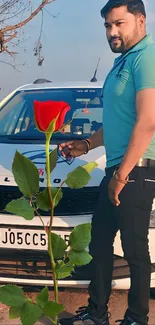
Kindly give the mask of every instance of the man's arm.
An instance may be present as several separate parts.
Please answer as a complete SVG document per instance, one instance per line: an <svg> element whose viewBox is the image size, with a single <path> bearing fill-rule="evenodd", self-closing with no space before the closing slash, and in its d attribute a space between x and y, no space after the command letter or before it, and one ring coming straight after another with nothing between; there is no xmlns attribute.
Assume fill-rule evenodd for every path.
<svg viewBox="0 0 155 325"><path fill-rule="evenodd" d="M100 146L103 146L104 145L103 132L103 127L102 127L89 138L90 142L90 146L89 150L96 148Z"/></svg>
<svg viewBox="0 0 155 325"><path fill-rule="evenodd" d="M120 179L125 179L131 171L135 166L138 161L143 155L149 146L150 143L155 132L155 89L148 89L140 90L137 94L136 99L137 121L133 130L131 138L126 153L118 171Z"/></svg>

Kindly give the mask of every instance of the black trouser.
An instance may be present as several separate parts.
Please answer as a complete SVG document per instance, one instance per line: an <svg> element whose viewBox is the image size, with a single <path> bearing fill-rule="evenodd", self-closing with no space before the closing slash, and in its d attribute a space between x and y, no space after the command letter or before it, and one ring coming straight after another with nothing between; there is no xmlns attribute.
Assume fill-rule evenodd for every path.
<svg viewBox="0 0 155 325"><path fill-rule="evenodd" d="M147 325L147 316L149 311L150 281L151 266L148 245L148 231L153 199L155 195L155 182L148 180L155 180L155 168L135 167L130 174L130 182L124 188L119 196L121 203L119 207L114 207L108 197L108 184L116 167L106 169L106 175L100 185L99 195L95 213L92 220L92 238L90 246L90 252L93 257L91 264L91 282L89 286L89 312L94 316L101 318L107 310L107 306L111 292L111 288L113 265L113 243L118 229L120 229L122 245L125 259L127 260L130 268L131 284L128 297L128 308L125 315L132 317L136 321L143 325Z"/></svg>

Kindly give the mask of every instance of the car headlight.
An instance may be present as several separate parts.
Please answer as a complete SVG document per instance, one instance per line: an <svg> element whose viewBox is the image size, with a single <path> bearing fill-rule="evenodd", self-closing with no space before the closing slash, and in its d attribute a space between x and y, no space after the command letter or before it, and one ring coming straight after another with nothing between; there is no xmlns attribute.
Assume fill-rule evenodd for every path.
<svg viewBox="0 0 155 325"><path fill-rule="evenodd" d="M151 228L155 228L155 210L152 210L150 216L150 223L149 227Z"/></svg>

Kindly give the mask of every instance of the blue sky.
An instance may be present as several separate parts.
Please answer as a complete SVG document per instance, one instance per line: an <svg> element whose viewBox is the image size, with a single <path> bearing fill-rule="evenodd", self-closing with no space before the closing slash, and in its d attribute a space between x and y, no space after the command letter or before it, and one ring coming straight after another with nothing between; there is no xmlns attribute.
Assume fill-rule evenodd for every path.
<svg viewBox="0 0 155 325"><path fill-rule="evenodd" d="M33 54L33 50L40 31L41 17L40 13L34 20L30 22L24 30L24 36L27 41L23 42L17 50L19 54L15 57L15 63L18 64L26 63L24 67L19 67L21 72L17 72L7 65L0 63L1 72L0 77L0 86L2 89L0 93L1 98L15 88L26 83L31 83L36 79L42 77L55 81L62 81L89 80L93 74L98 58L101 57L97 79L104 81L106 75L111 67L115 56L110 50L105 37L104 21L100 16L100 10L107 1L103 0L57 0L46 7L48 11L54 14L61 13L55 20L49 13L44 12L44 27L42 36L43 52L45 59L43 66L39 67L36 59ZM155 41L155 0L145 0L146 8L148 16L147 19L147 31L152 34ZM40 4L41 1L35 0L35 5ZM5 60L6 56L3 54L0 59Z"/></svg>

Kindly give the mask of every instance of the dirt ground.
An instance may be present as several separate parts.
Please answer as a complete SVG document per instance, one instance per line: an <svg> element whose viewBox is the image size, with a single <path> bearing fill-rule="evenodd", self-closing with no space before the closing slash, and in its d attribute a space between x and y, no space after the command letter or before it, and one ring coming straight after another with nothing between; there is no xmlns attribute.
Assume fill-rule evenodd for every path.
<svg viewBox="0 0 155 325"><path fill-rule="evenodd" d="M77 310L79 306L83 306L87 304L87 298L88 298L86 290L66 290L59 293L59 297L60 303L62 303L65 307L65 316L69 316ZM122 319L127 305L127 292L125 291L113 291L110 301L109 306L109 310L111 314L110 324L115 325L115 320ZM5 305L4 307L1 303L0 308L0 325L21 325L20 320L9 320L8 311L8 309ZM155 325L155 300L150 299L150 316L149 325ZM35 325L50 325L51 323L43 318ZM27 293L27 295L33 299L35 299L36 293ZM53 294L53 292L50 292L50 297L52 300Z"/></svg>

